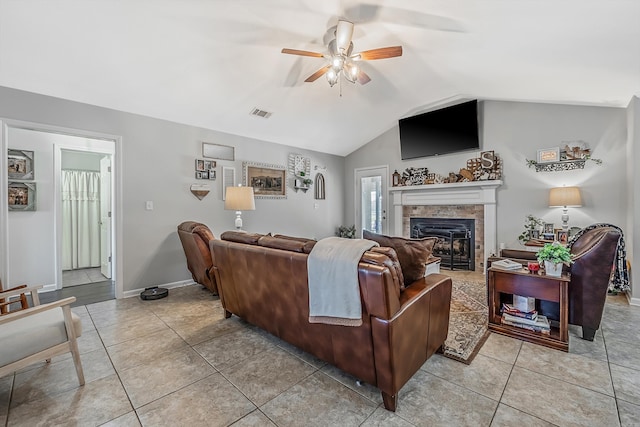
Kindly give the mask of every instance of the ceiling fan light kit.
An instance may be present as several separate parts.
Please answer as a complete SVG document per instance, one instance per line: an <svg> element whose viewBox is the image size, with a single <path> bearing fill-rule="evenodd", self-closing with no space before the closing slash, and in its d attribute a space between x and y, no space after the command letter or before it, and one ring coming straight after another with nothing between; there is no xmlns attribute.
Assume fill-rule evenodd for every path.
<svg viewBox="0 0 640 427"><path fill-rule="evenodd" d="M318 79L320 76L325 75L330 86L332 87L341 80L341 75L351 83L357 82L363 85L367 83L372 79L355 63L358 61L383 59L402 56L402 46L394 46L375 49L352 54L353 48L353 44L352 39L354 27L354 23L344 20L339 20L335 32L335 38L328 43L328 54L286 48L282 49L282 53L303 56L323 58L330 60L329 64L321 68L308 77L304 82L312 82Z"/></svg>

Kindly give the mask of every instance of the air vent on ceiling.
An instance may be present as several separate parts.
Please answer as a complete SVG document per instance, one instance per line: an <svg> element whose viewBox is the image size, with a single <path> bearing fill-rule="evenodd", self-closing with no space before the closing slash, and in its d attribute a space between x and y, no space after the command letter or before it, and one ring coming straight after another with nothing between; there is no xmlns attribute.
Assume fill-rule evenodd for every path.
<svg viewBox="0 0 640 427"><path fill-rule="evenodd" d="M273 113L269 112L256 108L254 108L251 113L251 115L252 115L264 118L269 118L272 114Z"/></svg>

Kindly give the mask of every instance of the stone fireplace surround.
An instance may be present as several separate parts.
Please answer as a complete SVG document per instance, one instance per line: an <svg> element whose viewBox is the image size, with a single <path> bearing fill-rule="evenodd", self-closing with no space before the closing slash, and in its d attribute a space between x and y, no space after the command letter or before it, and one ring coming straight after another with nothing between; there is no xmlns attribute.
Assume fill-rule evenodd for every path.
<svg viewBox="0 0 640 427"><path fill-rule="evenodd" d="M462 211L461 215L479 209L483 212L482 218L476 218L476 247L481 246L481 250L476 251L476 270L483 269L489 254L497 253L497 220L496 189L503 184L501 180L491 180L487 181L477 181L446 184L438 184L394 187L390 189L393 205L394 219L391 229L391 235L409 237L409 216L424 216L428 214L433 216L447 212L445 216L458 215L455 210ZM480 237L478 233L479 224L484 229L482 242L477 241ZM461 205L478 205L475 207ZM425 209L420 207L430 207Z"/></svg>

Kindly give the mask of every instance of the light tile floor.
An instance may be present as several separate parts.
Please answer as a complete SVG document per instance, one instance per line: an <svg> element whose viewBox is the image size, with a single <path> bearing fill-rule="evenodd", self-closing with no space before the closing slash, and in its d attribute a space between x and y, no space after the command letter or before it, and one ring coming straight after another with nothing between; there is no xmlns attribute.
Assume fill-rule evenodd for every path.
<svg viewBox="0 0 640 427"><path fill-rule="evenodd" d="M146 302L135 298L109 301L73 308L82 317L84 332L79 340L87 383L79 388L70 355L55 358L50 365L41 363L0 379L0 423L8 426L95 425L120 426L402 426L628 426L640 424L640 307L630 307L623 297L608 297L603 324L593 343L578 339L579 328L572 328L569 354L493 334L469 366L435 354L400 391L397 413L384 410L378 390L367 385L358 386L352 377L234 317L225 320L219 300L198 285L172 289L168 298Z"/></svg>
<svg viewBox="0 0 640 427"><path fill-rule="evenodd" d="M63 286L75 286L89 283L100 282L107 280L101 273L101 269L98 267L96 268L89 268L73 270L65 270L62 274L62 278Z"/></svg>

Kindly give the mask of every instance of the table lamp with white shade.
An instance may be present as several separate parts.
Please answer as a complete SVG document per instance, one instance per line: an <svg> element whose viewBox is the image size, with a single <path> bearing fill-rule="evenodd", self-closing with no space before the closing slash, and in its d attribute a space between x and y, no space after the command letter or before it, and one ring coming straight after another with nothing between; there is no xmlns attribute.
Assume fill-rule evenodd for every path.
<svg viewBox="0 0 640 427"><path fill-rule="evenodd" d="M255 204L253 187L247 187L239 186L235 187L226 187L225 210L235 210L236 212L235 226L238 231L241 231L243 226L241 215L242 211L251 210L255 210Z"/></svg>
<svg viewBox="0 0 640 427"><path fill-rule="evenodd" d="M582 207L582 202L581 193L579 187L557 187L551 189L549 195L549 207L563 207L562 220L562 229L566 231L568 230L568 219L569 221L568 210L569 207Z"/></svg>

